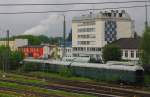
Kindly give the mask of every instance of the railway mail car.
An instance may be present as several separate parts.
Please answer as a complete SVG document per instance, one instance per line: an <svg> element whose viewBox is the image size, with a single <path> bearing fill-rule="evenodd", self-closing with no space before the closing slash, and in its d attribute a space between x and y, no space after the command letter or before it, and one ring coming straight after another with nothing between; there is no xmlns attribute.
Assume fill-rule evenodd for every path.
<svg viewBox="0 0 150 97"><path fill-rule="evenodd" d="M91 78L100 81L112 81L117 82L134 83L142 83L143 81L143 73L144 69L141 66L137 65L130 64L126 63L110 63L104 64L86 63L70 62L64 61L46 60L35 60L29 59L24 61L33 62L41 63L43 64L47 64L48 66L47 65L48 70L55 72L58 72L62 70L63 69L70 69L72 71L73 75L85 77Z"/></svg>
<svg viewBox="0 0 150 97"><path fill-rule="evenodd" d="M82 64L78 63L74 63L71 65L71 69L72 68L75 75L80 76L87 77L98 80L107 81L123 82L130 83L142 83L143 79L143 69L142 67L137 65L121 64L96 64L86 63Z"/></svg>

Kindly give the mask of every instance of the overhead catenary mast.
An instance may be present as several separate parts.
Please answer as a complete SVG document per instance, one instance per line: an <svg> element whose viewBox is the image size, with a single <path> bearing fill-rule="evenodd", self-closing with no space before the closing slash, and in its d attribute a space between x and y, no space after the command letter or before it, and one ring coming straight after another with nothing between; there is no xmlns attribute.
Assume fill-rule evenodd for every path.
<svg viewBox="0 0 150 97"><path fill-rule="evenodd" d="M65 15L63 15L64 19L63 17L63 54L62 58L66 56L66 50L65 52L66 48L66 24Z"/></svg>
<svg viewBox="0 0 150 97"><path fill-rule="evenodd" d="M6 31L7 35L7 42L6 46L9 47L9 30Z"/></svg>
<svg viewBox="0 0 150 97"><path fill-rule="evenodd" d="M8 29L6 32L6 40L7 38L6 44L7 50L5 58L6 59L5 66L5 72L8 72L9 66L9 39L10 31Z"/></svg>
<svg viewBox="0 0 150 97"><path fill-rule="evenodd" d="M147 30L148 24L148 16L146 15L148 15L147 2L146 0L145 3L145 27Z"/></svg>

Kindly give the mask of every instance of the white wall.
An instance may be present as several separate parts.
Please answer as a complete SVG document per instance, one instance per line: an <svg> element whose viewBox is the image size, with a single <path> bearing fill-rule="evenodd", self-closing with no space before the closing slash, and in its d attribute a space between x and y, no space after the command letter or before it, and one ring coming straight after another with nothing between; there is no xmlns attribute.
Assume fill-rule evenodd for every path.
<svg viewBox="0 0 150 97"><path fill-rule="evenodd" d="M15 46L17 47L19 47L23 46L28 45L28 39L15 39Z"/></svg>
<svg viewBox="0 0 150 97"><path fill-rule="evenodd" d="M66 53L65 57L72 57L72 47L66 47L66 52L64 53Z"/></svg>
<svg viewBox="0 0 150 97"><path fill-rule="evenodd" d="M73 22L72 25L72 33L73 31L72 40L72 47L102 47L106 44L102 41L104 41L104 21L100 20L97 20L96 23L96 25L85 26L81 26L81 27L77 25L81 23L79 22ZM80 28L95 28L96 29L95 32L78 32L79 27ZM93 41L96 43L89 45L78 45L78 41ZM88 38L84 39L78 38L78 35L91 35L89 34L93 34L97 37L93 38Z"/></svg>
<svg viewBox="0 0 150 97"><path fill-rule="evenodd" d="M117 22L117 39L124 38L129 38L133 37L134 30L132 29L134 29L133 22L134 21L123 21L121 20Z"/></svg>
<svg viewBox="0 0 150 97"><path fill-rule="evenodd" d="M122 59L127 60L136 60L134 61L139 60L139 57L136 57L136 52L139 50L137 49L123 49L122 52ZM131 51L134 51L134 57L131 57ZM128 57L125 57L125 51L129 52L128 53Z"/></svg>
<svg viewBox="0 0 150 97"><path fill-rule="evenodd" d="M66 47L65 56L63 56L63 47L59 47L58 50L58 54L61 58L64 57L72 57L72 51L73 53L72 47Z"/></svg>
<svg viewBox="0 0 150 97"><path fill-rule="evenodd" d="M43 49L43 58L48 58L49 53L50 55L50 50L49 46L44 46Z"/></svg>

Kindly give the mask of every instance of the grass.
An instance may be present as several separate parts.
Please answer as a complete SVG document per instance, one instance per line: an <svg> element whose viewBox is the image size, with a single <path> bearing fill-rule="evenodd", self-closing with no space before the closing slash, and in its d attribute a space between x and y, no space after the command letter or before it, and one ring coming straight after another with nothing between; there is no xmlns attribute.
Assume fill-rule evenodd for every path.
<svg viewBox="0 0 150 97"><path fill-rule="evenodd" d="M15 96L11 94L12 95L8 94L0 93L0 97L18 97L20 96Z"/></svg>
<svg viewBox="0 0 150 97"><path fill-rule="evenodd" d="M48 84L45 82L41 80L38 80L30 77L27 77L22 75L17 75L17 74L6 74L6 77L5 78L2 78L2 79L6 79L7 80L21 81L21 82L25 82L26 83L42 84L42 85ZM1 78L0 79L1 79Z"/></svg>
<svg viewBox="0 0 150 97"><path fill-rule="evenodd" d="M71 80L77 81L90 82L96 82L96 81L88 78L80 77L70 76L72 77L61 76L60 74L56 73L51 73L37 72L31 72L26 75L32 75L36 77L41 77L53 79L53 78L58 79Z"/></svg>
<svg viewBox="0 0 150 97"><path fill-rule="evenodd" d="M34 97L36 96L31 96L23 94L19 94L14 91L15 92L11 91L7 91L1 90L0 93L0 97L28 97L26 96L30 97Z"/></svg>
<svg viewBox="0 0 150 97"><path fill-rule="evenodd" d="M33 86L30 86L20 85L16 83L4 82L0 82L0 86L3 87L16 88L14 89L25 90L32 91L41 93L48 94L60 95L66 97L94 97L96 96L82 94L72 93L67 92L63 91L55 90L50 90L37 87ZM19 81L23 82L32 83L36 82L36 83L44 85L48 84L49 83L40 80L30 79L24 76L12 74L7 74L5 75L9 77L7 77L4 79L11 80Z"/></svg>

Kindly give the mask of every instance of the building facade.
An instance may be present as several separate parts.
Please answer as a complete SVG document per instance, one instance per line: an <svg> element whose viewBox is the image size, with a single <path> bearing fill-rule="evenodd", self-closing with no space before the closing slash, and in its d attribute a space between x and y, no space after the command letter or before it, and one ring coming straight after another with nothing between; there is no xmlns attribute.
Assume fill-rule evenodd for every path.
<svg viewBox="0 0 150 97"><path fill-rule="evenodd" d="M93 58L97 58L97 59L101 58L102 53L101 52L103 47L108 43L110 43L121 38L128 38L133 36L134 28L133 21L128 14L128 13L123 10L121 12L112 10L111 12L106 12L108 11L97 13L98 14L91 13L73 18L72 23L72 39L73 55L74 57L85 56L89 56Z"/></svg>
<svg viewBox="0 0 150 97"><path fill-rule="evenodd" d="M23 46L28 45L28 39L14 39L16 40L9 41L9 46L11 50L11 51L15 51L19 49L17 48ZM6 46L7 45L7 41L3 40L5 41L0 41L0 45L2 45Z"/></svg>
<svg viewBox="0 0 150 97"><path fill-rule="evenodd" d="M24 55L25 58L31 57L32 58L39 59L48 58L49 54L50 54L49 47L50 46L44 45L27 45L29 46L25 46L19 47L19 51L22 51Z"/></svg>
<svg viewBox="0 0 150 97"><path fill-rule="evenodd" d="M72 47L72 42L69 41L69 43L67 40L65 50L65 55L63 55L64 51L63 53L64 49L63 45L61 45L58 49L58 53L61 58L65 58L64 57L68 58L72 58L73 54L71 53L73 52Z"/></svg>
<svg viewBox="0 0 150 97"><path fill-rule="evenodd" d="M121 48L122 52L122 58L123 60L138 61L140 56L140 49L139 51L140 43L140 38L122 38L118 40L113 42L113 44L116 44L117 45Z"/></svg>

